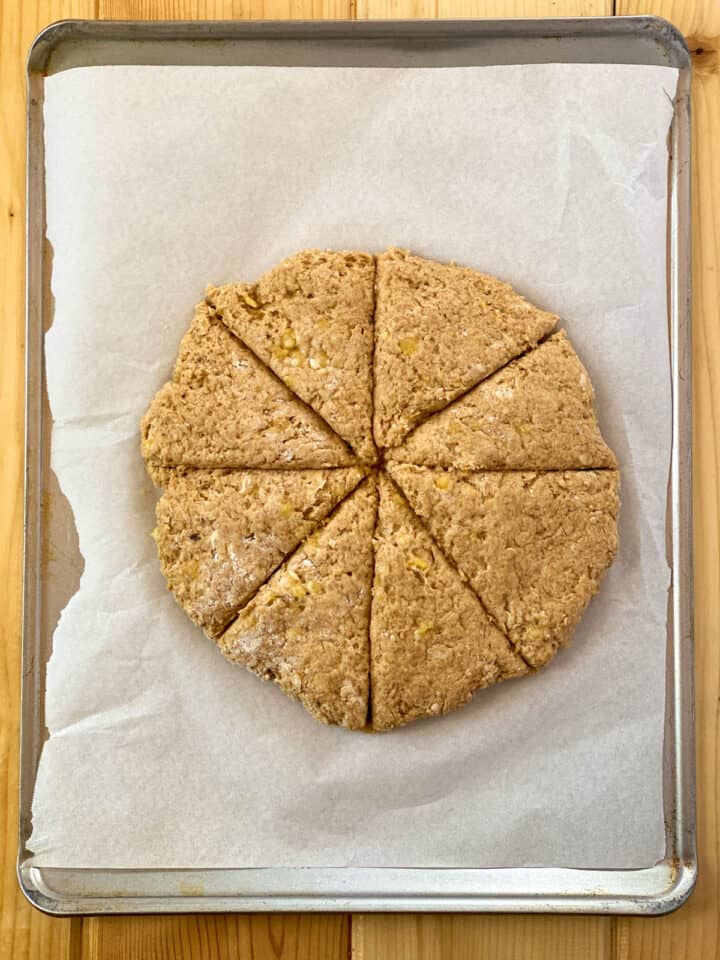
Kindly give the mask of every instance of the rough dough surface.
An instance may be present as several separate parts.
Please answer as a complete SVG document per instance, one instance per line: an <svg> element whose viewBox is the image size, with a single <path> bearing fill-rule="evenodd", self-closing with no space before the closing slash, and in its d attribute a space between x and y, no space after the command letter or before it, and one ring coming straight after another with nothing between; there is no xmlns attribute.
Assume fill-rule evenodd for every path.
<svg viewBox="0 0 720 960"><path fill-rule="evenodd" d="M170 590L191 619L212 638L218 637L239 610L299 543L311 534L342 498L363 480L364 472L359 467L333 470L287 471L248 471L196 470L166 478L167 489L156 507L157 526L154 533L162 570Z"/></svg>
<svg viewBox="0 0 720 960"><path fill-rule="evenodd" d="M208 468L223 467L317 468L351 465L356 459L345 443L265 368L241 342L216 318L205 304L199 304L190 329L183 338L172 378L158 392L142 422L142 454L148 462L164 465L183 465Z"/></svg>
<svg viewBox="0 0 720 960"><path fill-rule="evenodd" d="M567 640L616 555L619 474L612 470L595 471L459 473L407 465L390 466L390 471L414 509L464 575L492 617L527 662L535 668L544 665Z"/></svg>
<svg viewBox="0 0 720 960"><path fill-rule="evenodd" d="M377 257L357 252L305 251L284 261L256 282L209 288L180 347L172 378L155 396L141 425L141 448L152 481L165 491L157 505L156 539L162 572L177 601L229 659L270 680L324 723L385 730L461 707L479 689L507 678L524 676L547 664L570 636L616 554L619 476L615 457L601 436L589 376L564 330L551 334L558 317L537 308L495 277L392 249Z"/></svg>
<svg viewBox="0 0 720 960"><path fill-rule="evenodd" d="M300 700L309 712L323 722L358 729L367 725L369 680L368 636L373 562L372 537L376 517L377 495L375 478L369 478L337 508L325 525L310 537L258 592L219 641L222 653L266 679L274 680L287 694Z"/></svg>
<svg viewBox="0 0 720 960"><path fill-rule="evenodd" d="M468 470L495 469L557 470L562 469L616 467L615 457L602 439L594 408L594 391L588 375L564 332L559 331L535 349L509 364L483 381L468 393L419 426L401 446L389 451L389 459L410 463Z"/></svg>
<svg viewBox="0 0 720 960"><path fill-rule="evenodd" d="M558 317L534 307L503 281L470 269L428 261L399 250L390 250L378 258L377 275L374 423L376 441L383 448L397 445L420 420L440 409L513 358L537 344L555 326Z"/></svg>
<svg viewBox="0 0 720 960"><path fill-rule="evenodd" d="M207 297L224 321L270 368L326 421L354 450L365 462L373 462L377 456L372 434L371 363L373 348L373 326L375 262L373 257L363 253L322 251L305 251L284 261L252 285L236 284L207 289Z"/></svg>
<svg viewBox="0 0 720 960"><path fill-rule="evenodd" d="M448 562L391 482L382 476L376 543L376 556L370 641L371 661L373 726L380 730L399 726L419 717L434 716L451 711L467 702L478 688L526 673L528 667L512 650L506 637L490 622L479 601Z"/></svg>

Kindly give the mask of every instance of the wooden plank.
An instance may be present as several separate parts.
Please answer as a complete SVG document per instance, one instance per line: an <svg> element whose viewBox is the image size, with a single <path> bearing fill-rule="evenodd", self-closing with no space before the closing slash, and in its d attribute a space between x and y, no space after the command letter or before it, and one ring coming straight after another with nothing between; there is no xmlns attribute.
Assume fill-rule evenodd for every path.
<svg viewBox="0 0 720 960"><path fill-rule="evenodd" d="M439 15L438 7L441 0L357 0L356 13L357 19L435 18Z"/></svg>
<svg viewBox="0 0 720 960"><path fill-rule="evenodd" d="M549 917L518 918L503 916L481 917L411 917L362 915L353 918L352 945L354 960L401 960L490 957L494 960L560 960L582 958L605 960L613 954L613 920L605 918L571 918ZM612 0L358 0L358 18L422 16L462 17L563 16L612 15Z"/></svg>
<svg viewBox="0 0 720 960"><path fill-rule="evenodd" d="M251 957L255 960L290 957L294 960L345 960L349 949L349 918L345 916L195 916L190 915L175 917L88 918L83 923L82 960L119 960L123 958L209 960ZM98 17L112 19L193 19L310 18L338 18L351 16L350 0L249 0L243 3L233 0L98 0Z"/></svg>
<svg viewBox="0 0 720 960"><path fill-rule="evenodd" d="M294 19L352 18L354 0L98 0L98 18L110 19Z"/></svg>
<svg viewBox="0 0 720 960"><path fill-rule="evenodd" d="M670 20L684 32L693 53L693 309L695 580L696 706L697 733L699 881L689 903L672 916L650 923L626 918L617 921L617 960L689 960L720 957L720 934L718 916L720 897L719 819L720 801L717 788L720 746L720 648L717 641L720 634L720 510L718 491L720 484L720 298L718 292L718 272L720 268L720 5L714 0L618 0L618 14L654 13Z"/></svg>
<svg viewBox="0 0 720 960"><path fill-rule="evenodd" d="M23 422L24 266L25 86L24 63L32 39L46 24L63 18L93 16L95 0L41 0L35 3L0 0L0 345L0 540L0 581L3 585L3 606L0 621L0 859L0 957L16 960L40 960L72 957L72 941L81 928L67 920L53 920L32 909L20 893L15 873L18 781L17 760L20 662Z"/></svg>
<svg viewBox="0 0 720 960"><path fill-rule="evenodd" d="M176 958L206 960L247 957L257 960L291 957L295 960L345 960L349 950L349 918L345 916L189 916L176 917L88 918L83 925L82 960L128 959L141 957L145 960ZM251 0L241 3L236 0L160 0L99 0L98 15L102 18L194 19L255 18L334 18L351 16L350 0Z"/></svg>
<svg viewBox="0 0 720 960"><path fill-rule="evenodd" d="M496 960L567 960L604 960L611 956L612 921L604 918L567 918L545 917L519 918L504 916L473 917L397 916L363 916L353 917L352 936L352 960L440 960L446 958L461 960L487 956ZM358 0L358 14L368 17L411 16L473 17L536 16L564 16L612 13L612 0L437 0L437 7L417 14L416 5L420 0Z"/></svg>
<svg viewBox="0 0 720 960"><path fill-rule="evenodd" d="M486 956L501 958L601 956L625 960L688 960L720 957L718 910L720 883L718 860L718 693L720 689L720 653L717 642L720 631L720 602L717 589L720 573L718 478L720 451L720 423L715 415L720 399L720 310L718 300L718 255L720 240L720 6L710 0L659 0L651 5L640 0L618 0L618 14L656 13L676 23L686 34L694 54L693 114L694 268L694 351L695 513L698 777L700 880L691 901L673 916L654 920L616 918L610 931L604 920L559 918L456 918L457 927L445 918L362 917L353 925L353 952L358 957L424 958ZM577 924L588 923L592 942L580 946L574 938L583 935Z"/></svg>
<svg viewBox="0 0 720 960"><path fill-rule="evenodd" d="M446 18L557 17L603 15L611 15L613 11L613 0L357 0L357 17L361 19L410 18L414 17L429 18L439 17Z"/></svg>
<svg viewBox="0 0 720 960"><path fill-rule="evenodd" d="M481 916L400 916L367 915L353 918L352 941L352 960L471 960L486 957L490 960L605 960L611 956L612 921L604 918Z"/></svg>
<svg viewBox="0 0 720 960"><path fill-rule="evenodd" d="M81 960L196 960L312 960L346 960L349 949L349 920L347 916L300 915L246 916L227 915L207 916L87 918L84 922Z"/></svg>
<svg viewBox="0 0 720 960"><path fill-rule="evenodd" d="M448 18L472 17L485 18L605 16L612 15L613 8L612 0L438 0L438 16Z"/></svg>

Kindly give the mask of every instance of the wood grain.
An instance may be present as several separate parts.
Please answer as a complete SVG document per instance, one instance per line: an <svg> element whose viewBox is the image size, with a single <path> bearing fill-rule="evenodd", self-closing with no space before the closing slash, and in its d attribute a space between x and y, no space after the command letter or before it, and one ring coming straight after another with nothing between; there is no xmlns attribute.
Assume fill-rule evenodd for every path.
<svg viewBox="0 0 720 960"><path fill-rule="evenodd" d="M438 15L442 17L481 17L485 18L516 17L567 17L590 16L608 16L613 14L613 0L438 0Z"/></svg>
<svg viewBox="0 0 720 960"><path fill-rule="evenodd" d="M0 439L0 576L7 589L0 625L0 868L0 960L106 960L202 958L281 958L335 960L349 956L350 920L343 916L103 918L67 921L44 917L26 905L15 880L21 538L24 173L24 58L32 37L49 22L66 17L148 18L367 17L563 16L613 13L611 0L156 0L0 0ZM628 918L365 916L352 918L352 956L359 960L464 960L713 960L720 957L718 833L718 707L720 687L720 508L718 500L720 469L720 310L718 299L718 257L720 250L720 2L712 0L617 0L617 14L656 13L679 25L694 52L694 336L696 615L700 881L691 901L673 916L654 921Z"/></svg>
<svg viewBox="0 0 720 960"><path fill-rule="evenodd" d="M367 916L353 918L352 941L352 960L476 960L481 957L490 960L608 960L612 955L612 920L608 918L579 917L443 916Z"/></svg>
<svg viewBox="0 0 720 960"><path fill-rule="evenodd" d="M155 958L191 960L292 960L346 960L349 950L349 920L348 916L298 915L219 916L189 915L174 917L104 918L89 918L83 921L82 941L80 957L85 960L151 960Z"/></svg>
<svg viewBox="0 0 720 960"><path fill-rule="evenodd" d="M450 18L555 17L598 15L613 15L613 0L357 0L357 19L415 18L432 18L437 17Z"/></svg>
<svg viewBox="0 0 720 960"><path fill-rule="evenodd" d="M191 0L97 0L97 17L103 19L274 19L332 19L351 18L353 0Z"/></svg>
<svg viewBox="0 0 720 960"><path fill-rule="evenodd" d="M352 935L352 960L473 960L486 957L495 960L610 960L614 956L613 935L614 920L607 918L464 916L437 917L360 915L353 918ZM419 14L414 11L418 1L431 4L432 0L358 0L358 14L369 17L406 16L479 17L612 15L612 0L437 0L437 9Z"/></svg>

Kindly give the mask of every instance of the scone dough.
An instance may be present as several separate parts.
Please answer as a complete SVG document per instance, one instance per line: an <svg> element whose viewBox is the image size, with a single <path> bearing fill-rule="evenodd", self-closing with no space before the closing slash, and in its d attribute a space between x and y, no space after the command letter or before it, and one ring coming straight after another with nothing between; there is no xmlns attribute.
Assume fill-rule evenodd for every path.
<svg viewBox="0 0 720 960"><path fill-rule="evenodd" d="M559 318L530 304L507 284L494 277L454 265L441 264L394 249L378 257L377 280L374 417L375 438L383 449L397 445L415 425L432 413L439 410L513 358L532 347L553 328Z"/></svg>
<svg viewBox="0 0 720 960"><path fill-rule="evenodd" d="M588 374L573 349L565 332L561 329L537 347L484 380L468 393L420 425L402 444L388 452L388 459L402 462L467 470L521 469L550 470L592 467L616 467L615 457L602 439L594 407L594 392Z"/></svg>
<svg viewBox="0 0 720 960"><path fill-rule="evenodd" d="M369 463L374 462L376 454L372 431L371 364L373 349L373 326L375 263L373 256L357 252L306 251L289 258L263 276L256 285L234 284L207 290L208 301L231 330L341 437L345 440L360 458Z"/></svg>
<svg viewBox="0 0 720 960"><path fill-rule="evenodd" d="M602 436L590 377L555 315L528 302L508 284L492 276L392 249L377 257L356 251L307 250L288 258L255 282L210 286L182 342L172 377L157 393L142 423L141 451L153 482L164 491L157 505L156 539L161 569L177 601L229 659L275 684L323 723L386 731L424 717L436 717L466 704L481 687L531 674L548 663L568 641L618 551L619 474L615 457Z"/></svg>
<svg viewBox="0 0 720 960"><path fill-rule="evenodd" d="M491 623L477 596L466 586L391 481L381 476L370 642L373 714L373 726L381 730L399 726L419 717L436 716L465 704L479 688L528 672L526 664L513 650L507 638Z"/></svg>
<svg viewBox="0 0 720 960"><path fill-rule="evenodd" d="M221 634L232 618L291 552L314 531L339 502L361 482L365 472L358 467L334 470L278 471L247 470L243 471L193 470L168 479L166 491L157 504L155 537L162 571L172 592L190 618L214 640Z"/></svg>
<svg viewBox="0 0 720 960"><path fill-rule="evenodd" d="M230 659L242 664L263 678L275 681L285 693L300 700L310 713L323 722L359 730L367 724L369 687L369 659L368 642L373 560L372 539L377 507L376 479L372 476L343 502L319 531L309 537L258 592L219 640L220 649Z"/></svg>
<svg viewBox="0 0 720 960"><path fill-rule="evenodd" d="M345 442L326 425L317 414L304 404L251 353L203 303L198 306L191 327L182 340L172 379L161 388L148 409L141 427L143 456L149 464L203 467L319 468L351 465L357 460Z"/></svg>
<svg viewBox="0 0 720 960"><path fill-rule="evenodd" d="M617 550L618 474L613 470L534 472L449 472L408 465L398 465L389 469L414 509L449 557L453 559L492 617L526 661L535 668L545 665L568 638L598 587Z"/></svg>

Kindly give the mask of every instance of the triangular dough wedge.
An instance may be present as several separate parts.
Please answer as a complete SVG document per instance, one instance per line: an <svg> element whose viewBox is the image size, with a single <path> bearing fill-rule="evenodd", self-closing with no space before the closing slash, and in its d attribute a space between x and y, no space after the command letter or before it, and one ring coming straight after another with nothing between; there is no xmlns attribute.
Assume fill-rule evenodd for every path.
<svg viewBox="0 0 720 960"><path fill-rule="evenodd" d="M525 663L513 652L506 638L489 620L477 597L463 582L389 480L381 476L371 628L372 725L382 731L418 718L445 713L465 704L477 689L528 672Z"/></svg>
<svg viewBox="0 0 720 960"><path fill-rule="evenodd" d="M246 471L194 470L172 476L167 470L167 491L156 504L157 526L154 532L162 571L176 599L193 621L212 638L219 636L233 617L298 544L313 532L338 503L362 480L365 472L358 467L332 470L288 471Z"/></svg>
<svg viewBox="0 0 720 960"><path fill-rule="evenodd" d="M172 379L162 387L150 405L142 423L142 453L147 461L162 465L183 465L208 468L223 467L319 468L349 465L357 461L349 448L315 413L303 404L216 318L204 303L197 308L192 325L182 340Z"/></svg>
<svg viewBox="0 0 720 960"><path fill-rule="evenodd" d="M536 344L554 327L558 318L533 306L498 278L454 265L445 265L420 258L399 250L390 250L377 259L377 280L374 419L376 441L384 448L397 445L418 422L443 407L504 364Z"/></svg>
<svg viewBox="0 0 720 960"><path fill-rule="evenodd" d="M373 559L372 538L376 514L377 495L374 478L370 478L344 500L322 528L308 538L259 591L217 642L225 655L266 679L274 680L287 695L297 698L312 715L323 722L358 729L367 725L369 678L368 636Z"/></svg>
<svg viewBox="0 0 720 960"><path fill-rule="evenodd" d="M587 372L574 351L564 331L559 331L539 346L483 381L468 393L418 427L401 446L389 451L389 459L410 463L467 470L498 469L554 470L616 467L615 457L602 439L594 408L594 391Z"/></svg>
<svg viewBox="0 0 720 960"><path fill-rule="evenodd" d="M375 266L373 257L363 253L310 250L284 260L253 285L235 284L207 289L208 300L231 330L296 393L317 412L367 462L373 462L376 456L371 423L374 289Z"/></svg>
<svg viewBox="0 0 720 960"><path fill-rule="evenodd" d="M619 476L616 470L599 471L460 473L407 465L391 465L390 472L447 555L457 564L497 624L501 627L523 658L536 668L551 660L559 646L566 642L616 555Z"/></svg>

